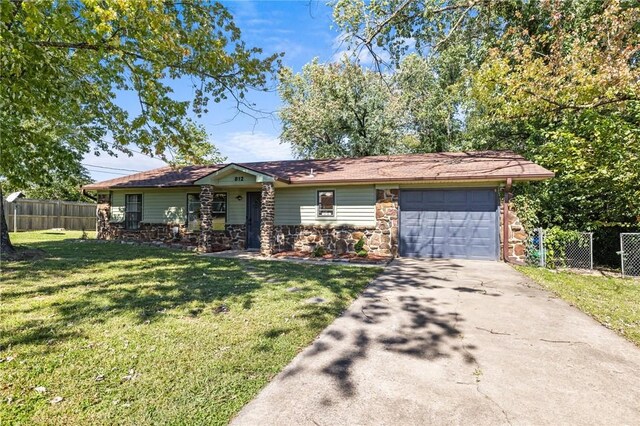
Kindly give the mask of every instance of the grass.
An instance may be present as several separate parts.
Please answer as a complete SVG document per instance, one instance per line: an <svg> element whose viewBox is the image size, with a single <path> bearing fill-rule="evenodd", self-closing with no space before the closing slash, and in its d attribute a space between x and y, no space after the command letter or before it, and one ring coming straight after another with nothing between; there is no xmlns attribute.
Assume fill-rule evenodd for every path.
<svg viewBox="0 0 640 426"><path fill-rule="evenodd" d="M576 274L569 272L556 272L544 269L532 267L518 267L517 269L527 275L535 281L594 318L607 327L615 331L640 347L640 280Z"/></svg>
<svg viewBox="0 0 640 426"><path fill-rule="evenodd" d="M348 306L380 269L325 265L304 265L281 262L239 261L213 258L159 248L71 240L80 236L79 232L32 232L12 234L13 242L44 250L47 256L35 260L3 262L0 278L0 411L0 424L225 424L276 374L325 327ZM317 296L327 299L325 303L309 304L304 300ZM64 399L58 403L50 403L56 396ZM296 286L300 291L287 291Z"/></svg>

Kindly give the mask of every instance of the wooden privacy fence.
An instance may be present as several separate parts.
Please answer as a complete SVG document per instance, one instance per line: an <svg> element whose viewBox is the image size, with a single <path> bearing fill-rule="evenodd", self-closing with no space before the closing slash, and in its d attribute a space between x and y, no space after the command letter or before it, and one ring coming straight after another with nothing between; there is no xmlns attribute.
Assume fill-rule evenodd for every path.
<svg viewBox="0 0 640 426"><path fill-rule="evenodd" d="M42 230L56 228L62 228L70 230L82 230L91 231L96 229L96 205L91 203L62 201L56 200L47 200L25 199L18 199L12 203L2 200L8 227L10 231L21 231Z"/></svg>

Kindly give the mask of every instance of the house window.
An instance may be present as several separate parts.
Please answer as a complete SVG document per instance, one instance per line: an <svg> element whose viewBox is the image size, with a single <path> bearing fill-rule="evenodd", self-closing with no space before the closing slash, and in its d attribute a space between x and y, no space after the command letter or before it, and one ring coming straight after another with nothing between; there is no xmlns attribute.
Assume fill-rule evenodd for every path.
<svg viewBox="0 0 640 426"><path fill-rule="evenodd" d="M331 217L335 216L335 191L331 190L325 191L317 191L317 217Z"/></svg>
<svg viewBox="0 0 640 426"><path fill-rule="evenodd" d="M211 223L211 229L217 231L224 231L225 227L226 220L227 206L227 193L214 193L213 196L211 211L212 218Z"/></svg>
<svg viewBox="0 0 640 426"><path fill-rule="evenodd" d="M140 223L142 219L142 194L129 194L125 196L125 228L129 230L138 230L140 227Z"/></svg>
<svg viewBox="0 0 640 426"><path fill-rule="evenodd" d="M189 231L200 230L201 220L201 210L200 195L195 193L187 194L187 228Z"/></svg>
<svg viewBox="0 0 640 426"><path fill-rule="evenodd" d="M227 210L227 193L218 192L213 194L213 199L211 211L212 211L212 217L217 218L215 217L220 217L225 218Z"/></svg>

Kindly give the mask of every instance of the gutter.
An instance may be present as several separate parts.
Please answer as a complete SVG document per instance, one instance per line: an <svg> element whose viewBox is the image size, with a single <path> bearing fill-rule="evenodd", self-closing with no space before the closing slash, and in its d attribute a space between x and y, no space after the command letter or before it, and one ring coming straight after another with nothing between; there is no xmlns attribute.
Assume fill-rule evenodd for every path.
<svg viewBox="0 0 640 426"><path fill-rule="evenodd" d="M368 183L393 182L433 181L448 181L452 180L465 181L496 181L504 179L522 181L531 181L544 180L555 177L553 173L549 174L532 174L524 175L514 178L510 175L470 176L444 176L422 177L390 178L374 179L368 178L332 179L294 180L289 183L292 185L300 184L311 185L319 183L323 184L340 183L347 183L364 182Z"/></svg>

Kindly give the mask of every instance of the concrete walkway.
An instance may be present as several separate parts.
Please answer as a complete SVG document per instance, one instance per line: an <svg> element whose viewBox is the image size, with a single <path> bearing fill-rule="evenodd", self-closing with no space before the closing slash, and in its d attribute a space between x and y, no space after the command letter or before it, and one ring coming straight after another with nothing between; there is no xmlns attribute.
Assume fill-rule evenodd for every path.
<svg viewBox="0 0 640 426"><path fill-rule="evenodd" d="M640 349L603 327L586 315L545 291L507 265L496 262L464 261L423 261L395 260L366 292L309 347L305 350L250 403L242 410L233 423L237 425L335 425L502 424L640 424Z"/></svg>

